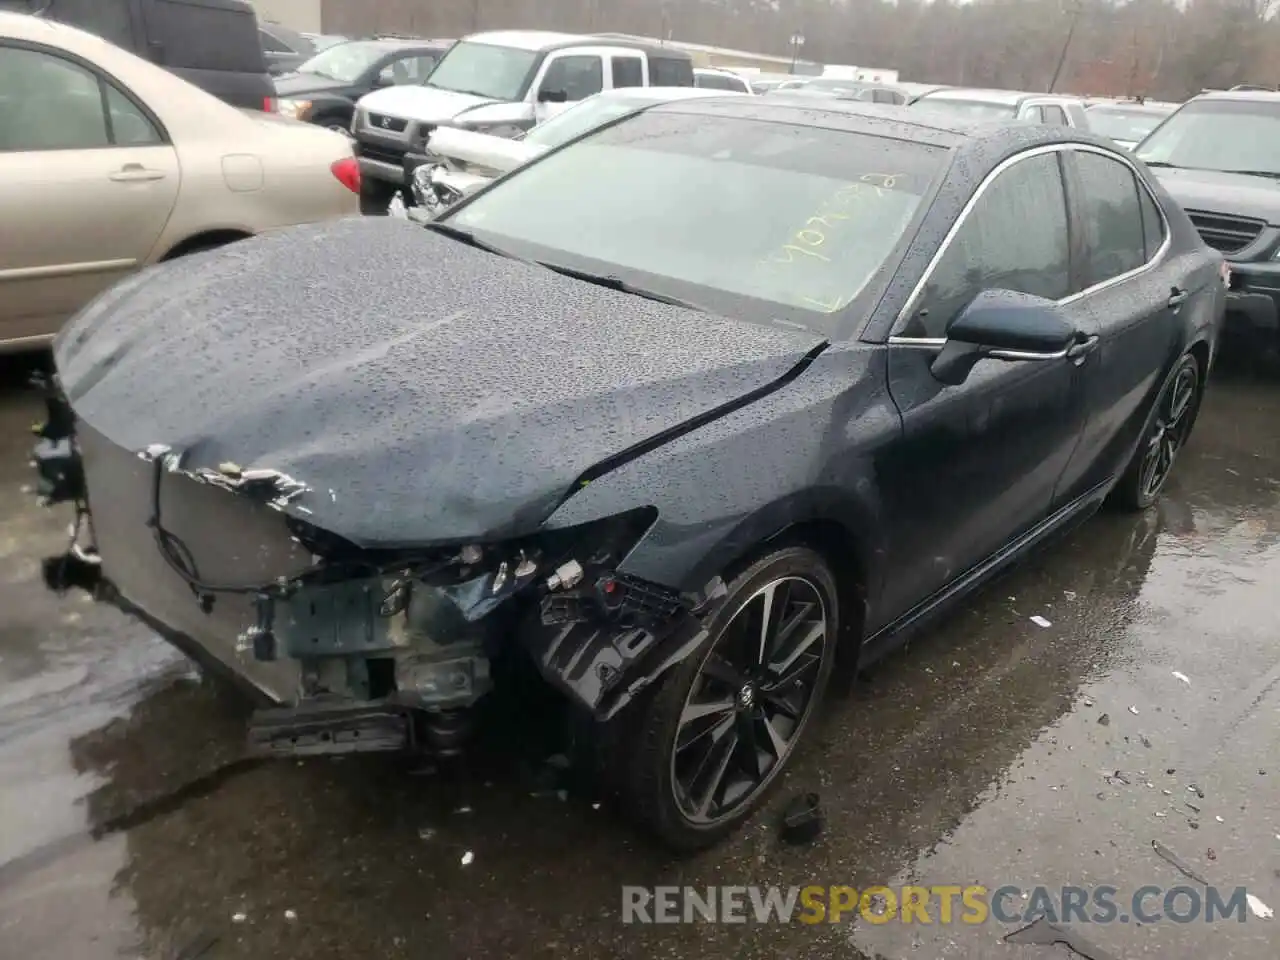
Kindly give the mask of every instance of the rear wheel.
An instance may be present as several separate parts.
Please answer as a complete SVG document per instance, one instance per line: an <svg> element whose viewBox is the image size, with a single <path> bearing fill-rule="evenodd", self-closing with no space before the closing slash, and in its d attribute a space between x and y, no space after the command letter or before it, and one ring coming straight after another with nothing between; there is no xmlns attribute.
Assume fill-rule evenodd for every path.
<svg viewBox="0 0 1280 960"><path fill-rule="evenodd" d="M1169 477L1178 454L1189 437L1203 390L1202 372L1196 358L1189 352L1180 359L1157 402L1156 413L1133 458L1112 495L1112 499L1119 508L1135 511L1147 509L1155 502Z"/></svg>
<svg viewBox="0 0 1280 960"><path fill-rule="evenodd" d="M679 851L694 851L717 843L757 810L796 750L821 702L832 672L839 621L836 582L824 560L809 548L792 547L767 555L735 578L721 604L704 619L708 636L700 649L664 677L653 694L632 708L628 733L608 761L618 775L611 778L638 818L667 845Z"/></svg>

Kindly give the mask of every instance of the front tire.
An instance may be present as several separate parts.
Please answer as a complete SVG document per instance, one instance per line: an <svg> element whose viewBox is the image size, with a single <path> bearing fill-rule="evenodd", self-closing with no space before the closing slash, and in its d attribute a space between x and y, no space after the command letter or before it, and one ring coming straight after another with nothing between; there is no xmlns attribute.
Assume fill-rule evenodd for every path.
<svg viewBox="0 0 1280 960"><path fill-rule="evenodd" d="M1170 475L1177 456L1189 437L1199 406L1203 389L1203 372L1195 356L1188 352L1182 356L1157 400L1155 415L1149 425L1129 465L1112 494L1112 500L1119 509L1137 512L1149 508L1157 499Z"/></svg>
<svg viewBox="0 0 1280 960"><path fill-rule="evenodd" d="M624 719L629 730L608 761L617 771L614 780L635 817L662 842L679 853L710 847L735 830L760 807L797 748L820 706L831 675L839 632L838 592L834 576L821 556L806 547L789 547L766 556L735 577L724 600L703 619L709 636L697 651L658 682L656 692L635 705Z"/></svg>

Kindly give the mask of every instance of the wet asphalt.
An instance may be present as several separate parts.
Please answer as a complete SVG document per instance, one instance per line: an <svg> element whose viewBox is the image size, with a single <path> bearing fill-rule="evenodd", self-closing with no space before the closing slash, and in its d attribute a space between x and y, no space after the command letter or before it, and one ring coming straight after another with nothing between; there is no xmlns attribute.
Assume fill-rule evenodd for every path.
<svg viewBox="0 0 1280 960"><path fill-rule="evenodd" d="M904 923L623 925L621 885L983 884L987 888L1111 884L1126 895L1142 885L1199 887L1153 848L1153 840L1199 878L1227 889L1242 885L1262 903L1280 909L1280 653L1275 602L1280 559L1280 379L1216 375L1194 436L1159 507L1140 517L1101 515L986 589L856 683L853 697L836 703L765 812L724 847L680 863L655 850L574 781L556 782L540 762L547 748L525 723L515 723L465 765L442 769L373 760L247 763L242 752L245 703L116 610L42 588L38 560L63 549L67 516L20 495L36 397L18 385L29 363L0 361L0 958L303 958L655 957L1060 958L1067 947L1002 943L1019 924ZM1092 958L1275 958L1280 918L1240 922L1074 924ZM827 829L812 846L780 846L775 821L785 799L804 790L820 793Z"/></svg>

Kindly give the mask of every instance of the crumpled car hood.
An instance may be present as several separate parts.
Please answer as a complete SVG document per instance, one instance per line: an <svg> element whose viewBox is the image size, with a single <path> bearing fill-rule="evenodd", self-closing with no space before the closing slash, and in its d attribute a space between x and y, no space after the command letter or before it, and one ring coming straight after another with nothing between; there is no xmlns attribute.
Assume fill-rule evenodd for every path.
<svg viewBox="0 0 1280 960"><path fill-rule="evenodd" d="M553 510L583 473L603 460L779 380L824 342L816 335L722 318L605 289L523 262L486 253L404 221L370 218L288 229L149 269L104 294L64 328L54 347L62 386L77 415L116 444L137 451L158 443L183 453L186 470L232 462L244 469L278 470L311 488L283 509L365 547L504 537L533 530Z"/></svg>

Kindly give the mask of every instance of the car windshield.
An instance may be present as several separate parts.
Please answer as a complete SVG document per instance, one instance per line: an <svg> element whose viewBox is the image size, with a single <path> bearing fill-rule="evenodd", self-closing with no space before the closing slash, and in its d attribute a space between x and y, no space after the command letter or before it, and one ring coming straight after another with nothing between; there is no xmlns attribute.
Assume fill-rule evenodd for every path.
<svg viewBox="0 0 1280 960"><path fill-rule="evenodd" d="M913 142L800 125L688 113L662 106L630 116L561 150L543 156L454 211L447 221L499 249L546 263L618 278L638 288L760 321L781 320L829 333L838 332L836 317L885 268L948 153L943 149Z"/></svg>
<svg viewBox="0 0 1280 960"><path fill-rule="evenodd" d="M425 82L427 86L502 101L519 101L523 98L531 81L538 54L531 50L470 41L462 41L453 45L441 59Z"/></svg>
<svg viewBox="0 0 1280 960"><path fill-rule="evenodd" d="M344 83L354 83L378 59L385 53L385 48L379 45L356 42L342 42L325 48L296 68L298 73L308 73Z"/></svg>
<svg viewBox="0 0 1280 960"><path fill-rule="evenodd" d="M986 119L1013 119L1016 115L1016 107L1012 104L978 100L967 100L926 96L915 102L912 106L977 120Z"/></svg>
<svg viewBox="0 0 1280 960"><path fill-rule="evenodd" d="M1135 154L1145 162L1160 165L1230 172L1241 172L1280 176L1280 101L1208 99L1188 103L1174 113L1136 148Z"/></svg>
<svg viewBox="0 0 1280 960"><path fill-rule="evenodd" d="M611 120L641 108L645 103L636 99L625 99L597 94L587 98L561 113L534 127L523 139L549 149L559 145Z"/></svg>
<svg viewBox="0 0 1280 960"><path fill-rule="evenodd" d="M1141 140L1159 124L1166 114L1115 107L1094 106L1086 112L1090 130L1099 134L1116 140L1136 143Z"/></svg>

